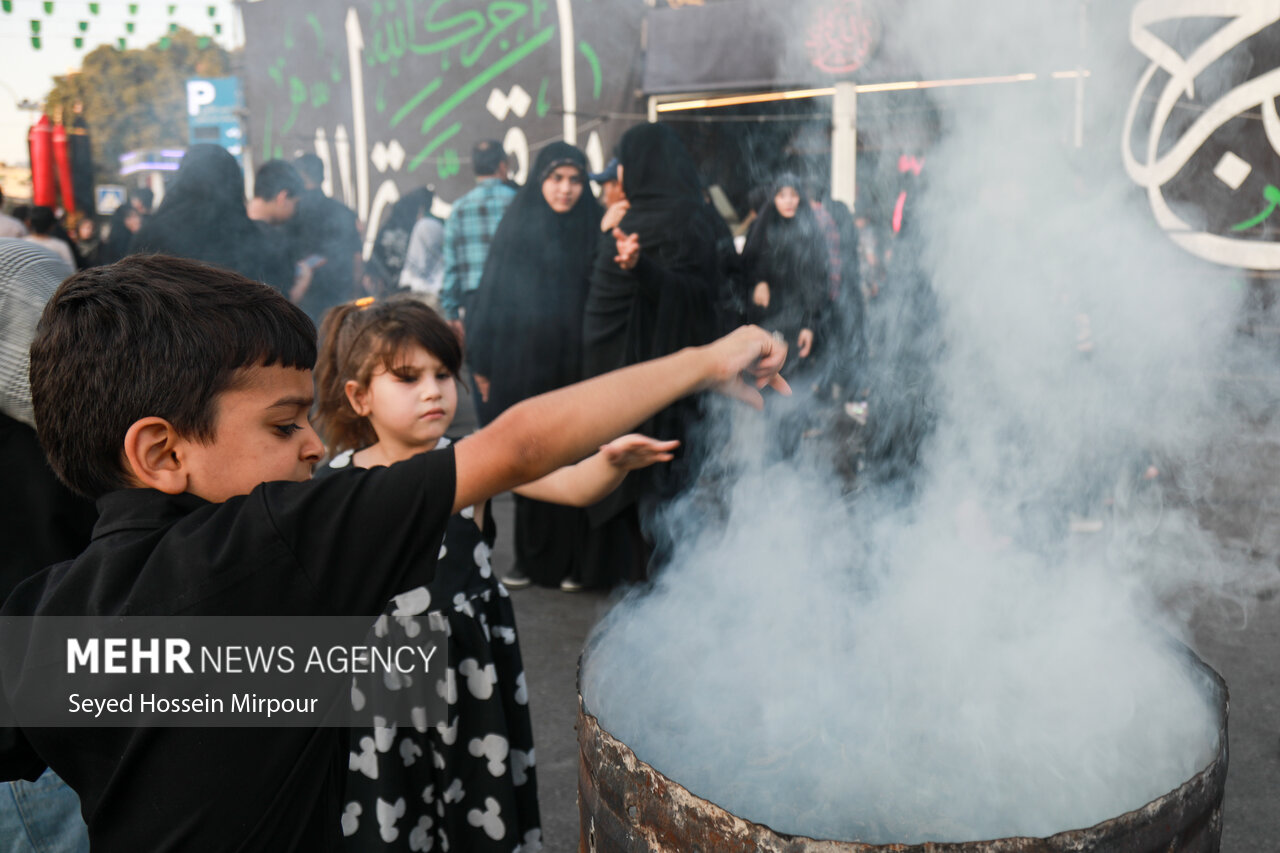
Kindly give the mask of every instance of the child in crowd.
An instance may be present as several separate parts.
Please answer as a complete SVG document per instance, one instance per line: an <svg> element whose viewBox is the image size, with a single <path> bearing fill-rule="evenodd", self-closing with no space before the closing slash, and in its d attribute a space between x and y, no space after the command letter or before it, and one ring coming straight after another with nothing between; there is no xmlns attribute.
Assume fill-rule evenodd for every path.
<svg viewBox="0 0 1280 853"><path fill-rule="evenodd" d="M382 630L397 635L411 631L405 620L420 619L448 628L448 665L457 688L447 722L422 731L408 726L392 732L353 730L342 825L349 850L385 850L409 843L411 849L425 849L430 837L444 850L531 852L542 847L528 695L509 596L490 568L489 555L497 532L485 501L449 517L435 579L428 585L396 595L379 621ZM330 309L323 322L317 371L318 427L334 457L319 475L392 464L449 444L445 435L457 410L456 378L463 355L457 338L443 318L422 302L403 298L374 304L368 299ZM629 470L668 460L678 441L662 442L631 434L608 444L592 457L513 490L539 500L585 506L617 487ZM379 677L358 678L358 691L383 689ZM435 682L421 681L400 689L434 692ZM479 681L467 676L479 672L492 673Z"/></svg>
<svg viewBox="0 0 1280 853"><path fill-rule="evenodd" d="M198 616L378 615L396 592L431 582L449 516L499 493L573 463L684 395L713 386L760 407L763 385L787 390L777 373L786 350L760 329L745 328L704 347L692 348L522 402L482 430L452 446L395 463L308 482L324 448L306 417L313 402L314 329L304 314L274 290L221 268L165 256L134 256L69 277L46 305L31 351L31 388L39 436L60 479L95 500L101 515L86 551L23 582L4 604L1 615ZM333 728L58 728L0 725L0 780L35 779L50 766L79 794L94 853L149 851L340 851L346 732ZM22 655L31 638L17 638L0 661L0 704L19 704L39 669Z"/></svg>

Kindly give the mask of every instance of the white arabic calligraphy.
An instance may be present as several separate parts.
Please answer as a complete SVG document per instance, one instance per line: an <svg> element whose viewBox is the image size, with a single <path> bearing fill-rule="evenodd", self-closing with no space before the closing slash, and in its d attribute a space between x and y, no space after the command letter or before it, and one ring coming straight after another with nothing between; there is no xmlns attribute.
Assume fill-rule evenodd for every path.
<svg viewBox="0 0 1280 853"><path fill-rule="evenodd" d="M1162 186L1176 176L1205 143L1226 122L1255 107L1261 108L1264 130L1269 144L1280 153L1280 119L1274 101L1280 93L1280 69L1273 69L1232 89L1200 115L1164 154L1157 151L1166 124L1183 94L1194 98L1194 82L1201 73L1247 39L1280 19L1280 0L1140 0L1131 16L1130 43L1152 61L1141 77L1127 111L1122 142L1123 161L1130 178L1146 189L1156 221L1184 250L1214 263L1260 270L1280 269L1280 244L1197 232L1172 210L1164 196ZM1231 20L1185 58L1151 31L1151 26L1178 18L1230 18ZM1139 106L1158 70L1170 74L1154 110L1145 147L1145 159L1141 163L1133 156L1133 126Z"/></svg>

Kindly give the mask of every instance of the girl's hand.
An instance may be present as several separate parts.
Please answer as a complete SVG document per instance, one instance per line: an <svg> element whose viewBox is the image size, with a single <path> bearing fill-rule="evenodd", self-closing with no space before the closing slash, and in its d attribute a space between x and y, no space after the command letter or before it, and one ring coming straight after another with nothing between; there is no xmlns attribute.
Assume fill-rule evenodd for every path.
<svg viewBox="0 0 1280 853"><path fill-rule="evenodd" d="M616 241L618 253L615 257L615 262L624 270L630 271L637 265L640 254L639 234L626 234L619 228L612 229L612 235Z"/></svg>
<svg viewBox="0 0 1280 853"><path fill-rule="evenodd" d="M629 210L629 201L623 200L612 204L604 214L601 225L601 231L605 233L611 233L614 228L618 227L625 215Z"/></svg>
<svg viewBox="0 0 1280 853"><path fill-rule="evenodd" d="M769 308L770 298L770 289L768 283L762 281L757 284L754 289L752 299L753 304L765 309Z"/></svg>
<svg viewBox="0 0 1280 853"><path fill-rule="evenodd" d="M672 451L680 445L679 440L661 441L639 434L628 434L600 447L600 453L609 465L621 471L634 471L661 462L671 461L673 457Z"/></svg>
<svg viewBox="0 0 1280 853"><path fill-rule="evenodd" d="M478 390L481 396L481 400L486 403L489 401L490 389L490 380L486 377L473 373L473 378L476 384Z"/></svg>
<svg viewBox="0 0 1280 853"><path fill-rule="evenodd" d="M805 328L800 331L797 340L797 353L799 358L803 359L808 357L811 351L814 339L814 335L812 330Z"/></svg>

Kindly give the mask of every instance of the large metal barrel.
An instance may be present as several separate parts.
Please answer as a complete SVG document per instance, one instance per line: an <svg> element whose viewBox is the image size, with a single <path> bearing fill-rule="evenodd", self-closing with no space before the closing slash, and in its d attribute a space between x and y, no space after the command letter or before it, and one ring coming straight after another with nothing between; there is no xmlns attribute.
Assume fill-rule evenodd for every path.
<svg viewBox="0 0 1280 853"><path fill-rule="evenodd" d="M1220 710L1217 756L1201 771L1174 790L1136 810L1122 814L1090 827L1065 831L1046 838L1013 837L991 840L878 845L815 839L784 834L736 816L695 795L638 758L632 750L604 730L583 701L580 688L578 730L580 749L579 781L580 853L878 853L1083 853L1208 853L1219 850L1222 822L1222 807L1228 759L1227 731L1228 691L1222 677L1196 657L1215 693L1214 702Z"/></svg>

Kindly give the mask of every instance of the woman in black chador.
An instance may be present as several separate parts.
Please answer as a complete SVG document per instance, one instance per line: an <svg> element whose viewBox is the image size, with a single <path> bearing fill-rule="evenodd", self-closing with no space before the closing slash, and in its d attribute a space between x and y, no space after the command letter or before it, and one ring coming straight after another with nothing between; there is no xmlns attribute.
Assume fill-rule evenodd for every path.
<svg viewBox="0 0 1280 853"><path fill-rule="evenodd" d="M589 377L715 339L719 324L716 307L722 299L722 276L717 249L720 228L706 199L694 162L672 128L661 124L645 124L630 129L619 142L620 182L629 207L617 230L602 237L593 270L583 329L585 374ZM633 475L605 501L587 510L591 526L584 555L583 574L575 582L590 587L609 587L620 581L639 581L646 576L651 546L641 531L640 517L693 483L696 452L689 447L690 432L700 417L700 402L689 397L661 412L639 430L651 436L683 441L676 460ZM621 248L639 246L639 255L619 263Z"/></svg>
<svg viewBox="0 0 1280 853"><path fill-rule="evenodd" d="M749 232L742 256L744 295L749 320L784 336L791 350L787 360L790 373L812 364L820 322L831 303L831 284L829 262L829 246L810 203L803 193L800 181L792 175L783 175L774 183L770 197Z"/></svg>
<svg viewBox="0 0 1280 853"><path fill-rule="evenodd" d="M387 295L400 289L400 280L412 232L419 219L429 215L434 198L434 192L430 188L420 187L406 194L396 201L379 229L365 273L368 278L366 288L375 296Z"/></svg>
<svg viewBox="0 0 1280 853"><path fill-rule="evenodd" d="M478 413L485 424L517 402L580 380L582 373L582 321L591 263L600 233L601 209L586 187L588 162L579 148L557 141L540 152L525 186L511 202L494 236L468 324L467 358L483 400ZM556 586L576 570L585 522L583 510L554 505L516 496L516 572L508 586L520 584L522 574L540 585Z"/></svg>
<svg viewBox="0 0 1280 853"><path fill-rule="evenodd" d="M134 236L130 245L130 253L155 252L205 262L233 270L251 279L265 283L287 294L293 280L281 280L276 270L292 273L292 263L281 264L276 256L284 248L269 246L261 231L247 215L244 194L244 176L234 157L219 145L198 144L188 150L172 185L168 188L161 205Z"/></svg>

